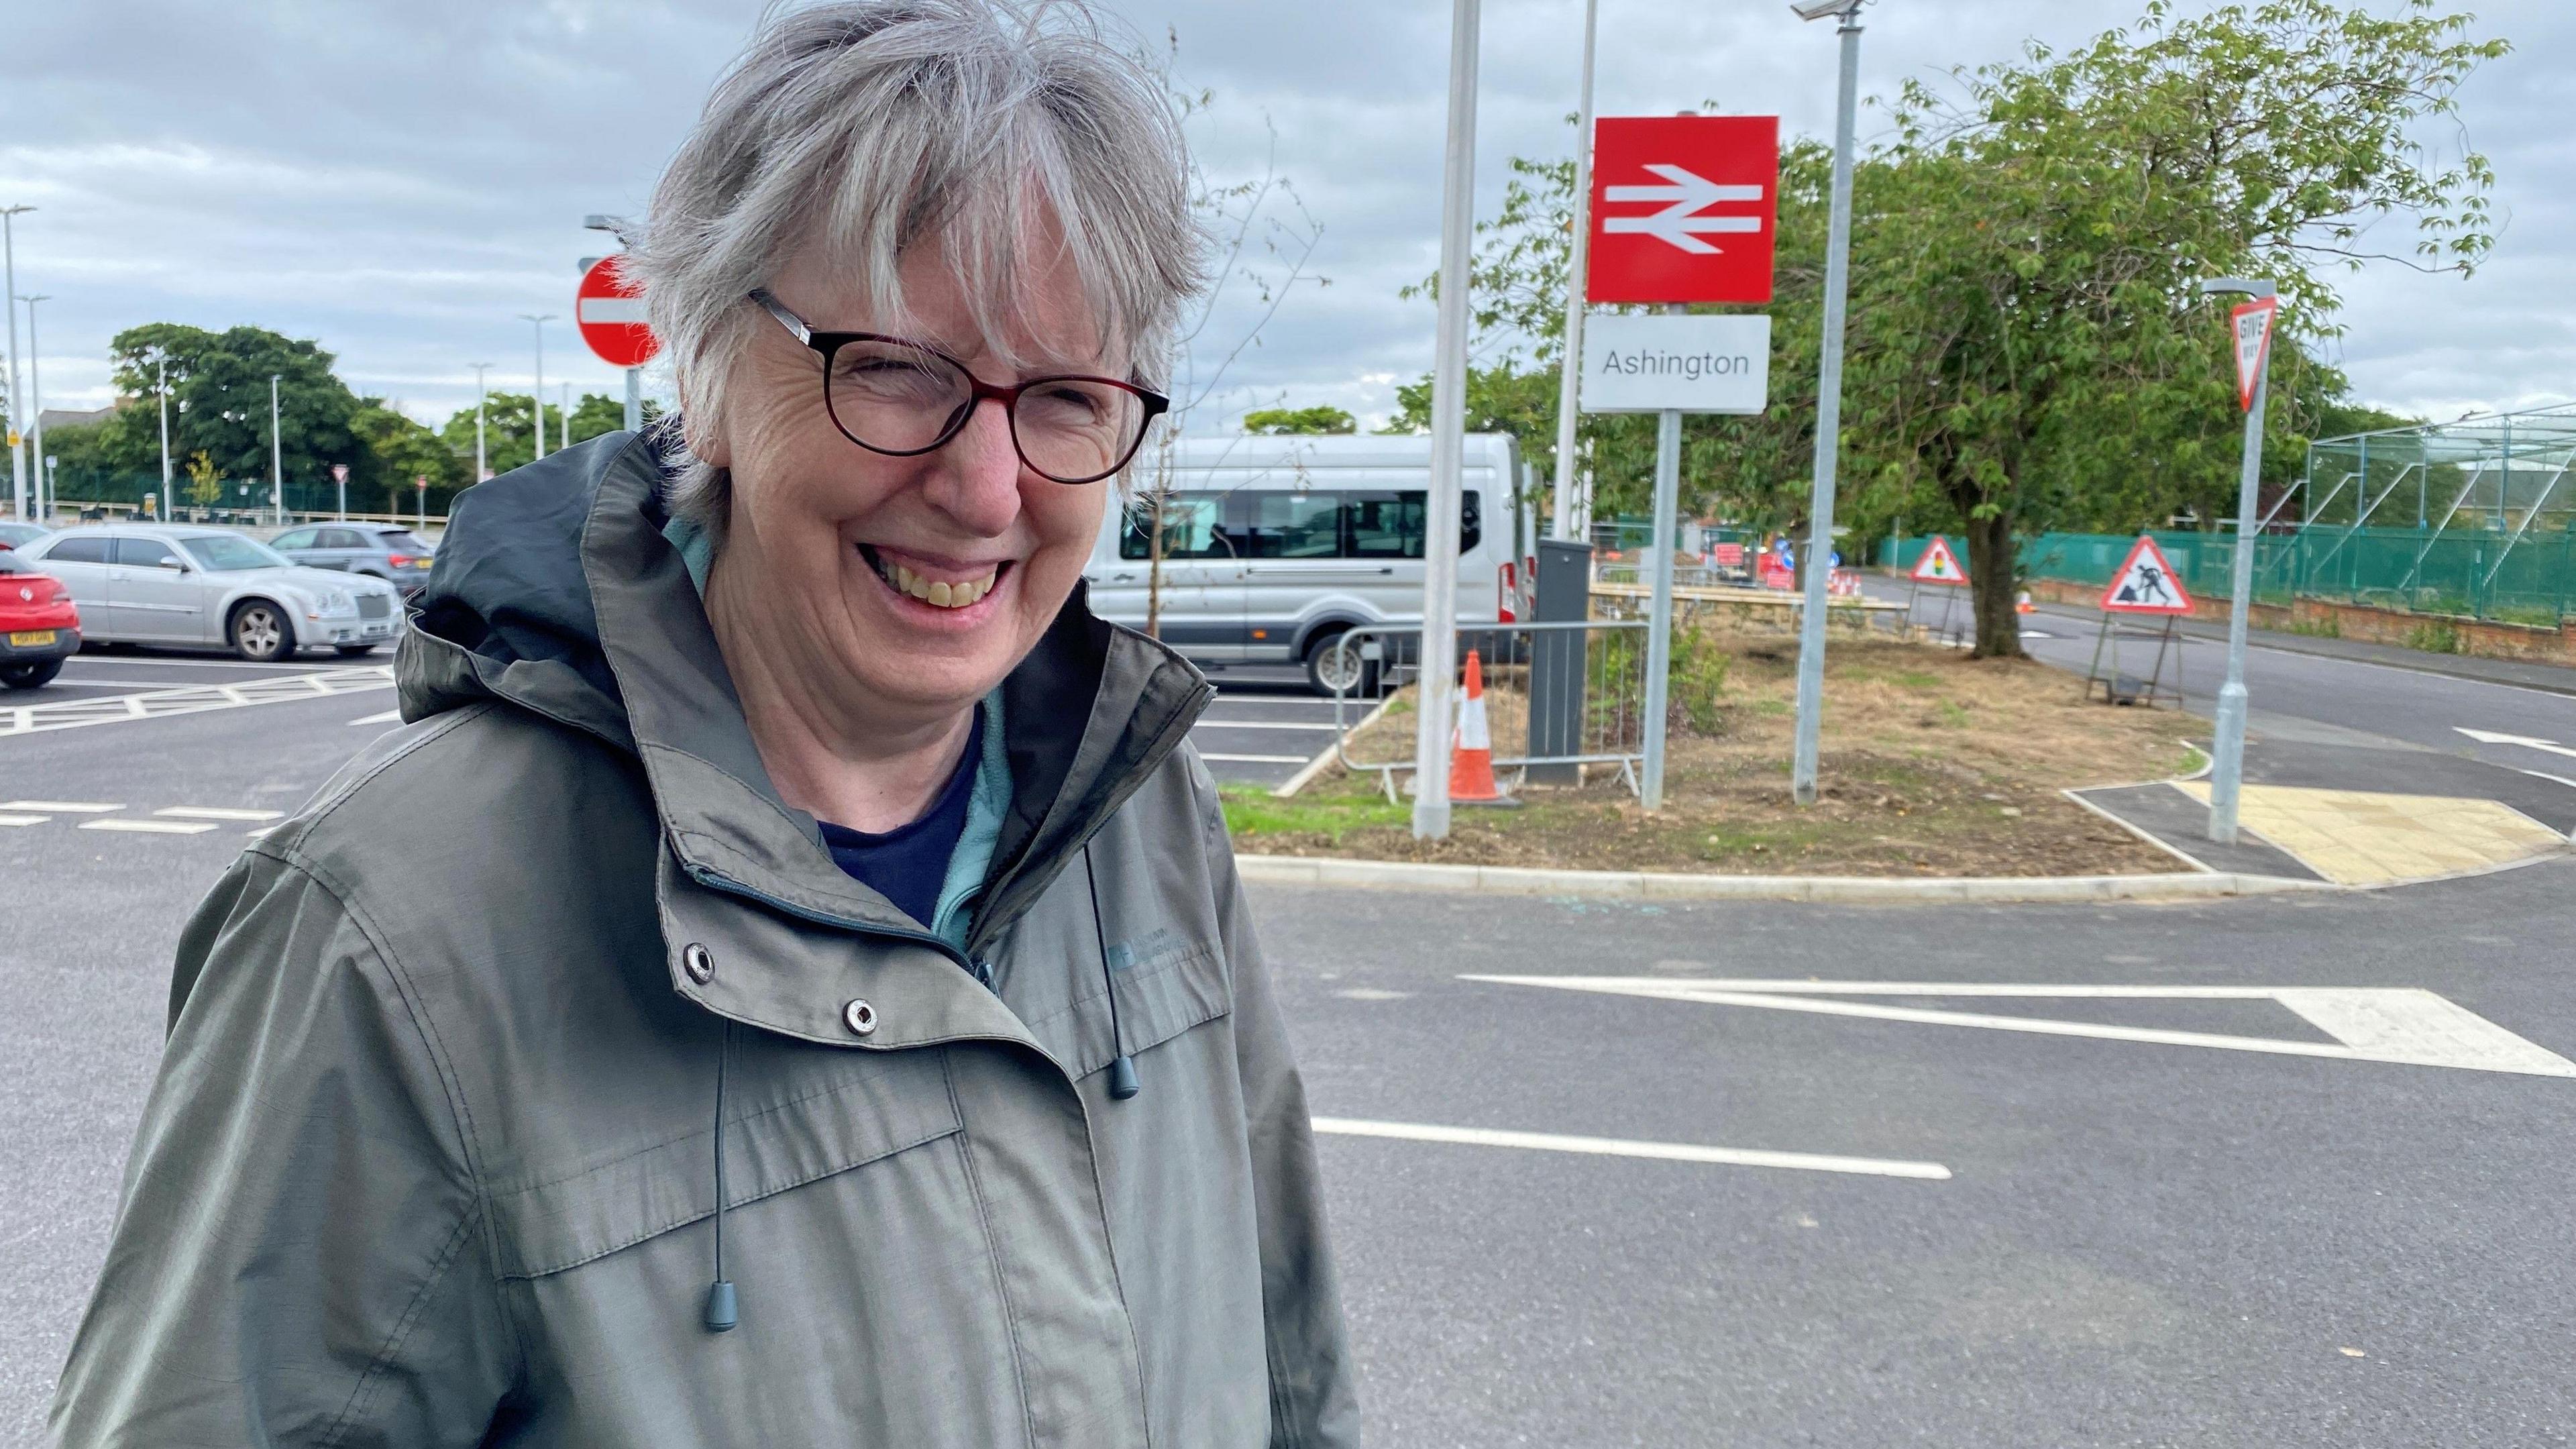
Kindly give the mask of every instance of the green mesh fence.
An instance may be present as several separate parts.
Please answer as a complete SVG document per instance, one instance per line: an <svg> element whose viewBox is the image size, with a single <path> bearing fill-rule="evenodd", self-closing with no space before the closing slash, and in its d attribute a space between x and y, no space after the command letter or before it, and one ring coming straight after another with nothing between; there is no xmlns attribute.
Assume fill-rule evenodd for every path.
<svg viewBox="0 0 2576 1449"><path fill-rule="evenodd" d="M159 516L162 484L159 472L58 468L53 479L52 521L65 524L83 518ZM182 521L259 526L272 522L272 489L268 480L222 479L214 499L201 503L192 498L190 481L183 474L172 481L173 514ZM332 481L302 482L290 480L283 487L283 505L290 516L337 517L341 490ZM385 490L350 488L348 507L353 516L384 515L389 500ZM416 506L416 493L402 489L399 514L410 518ZM430 500L434 513L444 509L444 494L433 494ZM6 493L6 477L0 477L0 496Z"/></svg>
<svg viewBox="0 0 2576 1449"><path fill-rule="evenodd" d="M2258 601L2284 604L2299 597L2547 626L2576 615L2576 468L2576 404L2325 440L2311 444L2304 477L2271 503L2255 543L2254 596ZM2047 533L2021 540L2019 564L2027 576L2104 586L2127 556L2136 536ZM2234 534L2158 530L2154 535L2185 587L2198 597L2225 599L2232 593ZM1902 571L1913 567L1930 540L1909 538L1881 544L1877 559ZM1950 545L1966 561L1964 540L1952 536Z"/></svg>

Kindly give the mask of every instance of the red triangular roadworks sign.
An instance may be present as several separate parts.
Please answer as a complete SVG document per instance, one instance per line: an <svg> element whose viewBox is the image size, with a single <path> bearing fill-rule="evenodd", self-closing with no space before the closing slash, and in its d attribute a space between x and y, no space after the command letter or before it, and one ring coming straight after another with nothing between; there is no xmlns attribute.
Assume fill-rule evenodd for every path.
<svg viewBox="0 0 2576 1449"><path fill-rule="evenodd" d="M2100 605L2105 611L2163 615L2188 615L2194 604L2152 536L2141 535L2105 590Z"/></svg>
<svg viewBox="0 0 2576 1449"><path fill-rule="evenodd" d="M1942 536L1935 534L1908 577L1914 583L1954 586L1966 586L1970 581L1966 570Z"/></svg>

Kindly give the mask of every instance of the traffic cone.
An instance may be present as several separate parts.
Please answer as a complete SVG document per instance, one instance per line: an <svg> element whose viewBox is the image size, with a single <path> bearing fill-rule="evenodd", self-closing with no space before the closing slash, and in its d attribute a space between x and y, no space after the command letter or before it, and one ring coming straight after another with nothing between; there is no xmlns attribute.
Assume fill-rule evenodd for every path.
<svg viewBox="0 0 2576 1449"><path fill-rule="evenodd" d="M2021 591L2018 595L2016 603L2016 613L2022 615L2030 615L2036 612L2035 606L2029 591Z"/></svg>
<svg viewBox="0 0 2576 1449"><path fill-rule="evenodd" d="M1456 803L1498 803L1506 799L1499 791L1493 768L1490 735L1479 652L1471 648L1465 665L1465 686L1455 730L1449 784L1449 798Z"/></svg>

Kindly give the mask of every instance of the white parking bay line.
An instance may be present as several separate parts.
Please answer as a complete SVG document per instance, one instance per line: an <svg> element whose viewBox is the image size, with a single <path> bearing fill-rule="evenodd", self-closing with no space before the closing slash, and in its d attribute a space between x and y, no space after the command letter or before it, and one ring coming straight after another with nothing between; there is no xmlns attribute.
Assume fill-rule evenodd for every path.
<svg viewBox="0 0 2576 1449"><path fill-rule="evenodd" d="M1252 754L1201 752L1200 757L1204 761L1234 763L1291 764L1304 765L1309 757L1299 755Z"/></svg>
<svg viewBox="0 0 2576 1449"><path fill-rule="evenodd" d="M79 829L136 833L181 834L192 835L218 829L215 823L123 818L105 818L81 823Z"/></svg>
<svg viewBox="0 0 2576 1449"><path fill-rule="evenodd" d="M401 711L397 709L361 717L347 722L351 727L382 724L397 722L401 719Z"/></svg>
<svg viewBox="0 0 2576 1449"><path fill-rule="evenodd" d="M1322 1117L1314 1117L1313 1130L1324 1133L1596 1155L1608 1155L1721 1165L1763 1167L1947 1181L1953 1175L1947 1167L1936 1163L1644 1141Z"/></svg>
<svg viewBox="0 0 2576 1449"><path fill-rule="evenodd" d="M50 816L29 814L0 814L0 827L22 827L46 823Z"/></svg>
<svg viewBox="0 0 2576 1449"><path fill-rule="evenodd" d="M1332 723L1202 719L1193 724L1193 729L1221 728L1263 730L1291 730L1332 731L1340 727Z"/></svg>
<svg viewBox="0 0 2576 1449"><path fill-rule="evenodd" d="M272 810L214 807L176 806L159 809L153 812L157 816L216 821L234 821L257 822L283 819L284 812Z"/></svg>
<svg viewBox="0 0 2576 1449"><path fill-rule="evenodd" d="M0 811L101 814L117 811L126 808L121 804L35 800L15 800L0 803Z"/></svg>

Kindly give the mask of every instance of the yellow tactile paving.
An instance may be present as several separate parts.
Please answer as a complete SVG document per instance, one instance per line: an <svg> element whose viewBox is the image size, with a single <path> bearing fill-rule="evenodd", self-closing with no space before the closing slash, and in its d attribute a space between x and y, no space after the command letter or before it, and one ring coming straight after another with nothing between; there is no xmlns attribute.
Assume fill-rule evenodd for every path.
<svg viewBox="0 0 2576 1449"><path fill-rule="evenodd" d="M2428 878L2509 863L2568 848L2568 839L2509 806L2487 799L2378 793L2248 784L2240 794L2239 823L2295 856L2329 880L2342 884L2370 885ZM2177 786L2204 804L2210 793L2206 782L2189 782Z"/></svg>

